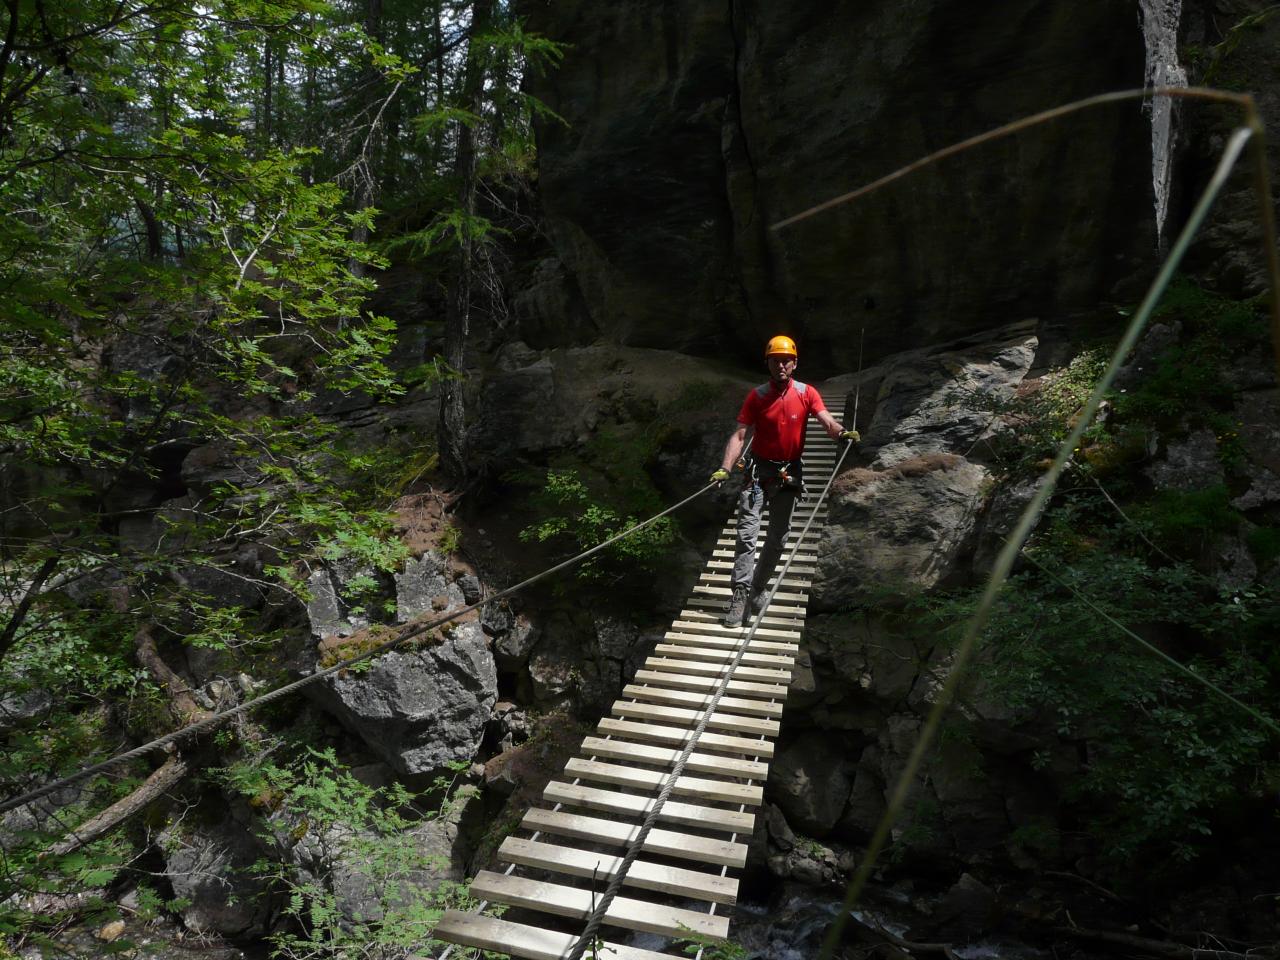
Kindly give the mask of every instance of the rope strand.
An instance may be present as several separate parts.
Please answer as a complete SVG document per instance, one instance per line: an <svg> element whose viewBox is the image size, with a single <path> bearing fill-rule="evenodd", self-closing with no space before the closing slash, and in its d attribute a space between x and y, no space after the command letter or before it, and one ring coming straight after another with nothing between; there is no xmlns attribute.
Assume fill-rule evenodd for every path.
<svg viewBox="0 0 1280 960"><path fill-rule="evenodd" d="M496 601L510 596L539 581L571 567L687 505L719 484L712 482L672 506L589 549L482 600L424 624L411 624L401 629L390 639L372 648L263 695L185 727L45 785L0 803L0 815L117 766L169 745L186 740L220 726L228 720L290 695L311 684L390 651L404 643Z"/></svg>

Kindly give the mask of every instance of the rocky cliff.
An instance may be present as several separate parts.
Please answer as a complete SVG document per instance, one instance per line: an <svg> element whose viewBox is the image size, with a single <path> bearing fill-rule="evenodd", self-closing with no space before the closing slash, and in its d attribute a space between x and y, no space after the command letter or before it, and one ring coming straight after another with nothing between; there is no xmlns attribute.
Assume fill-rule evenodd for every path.
<svg viewBox="0 0 1280 960"><path fill-rule="evenodd" d="M979 148L854 203L777 232L770 225L831 197L864 185L932 151L1030 113L1098 92L1141 86L1144 50L1135 8L1108 2L979 6L942 0L909 3L782 5L731 0L718 3L525 3L530 27L572 45L562 65L528 86L566 121L539 128L539 191L555 251L539 275L539 293L521 303L526 329L543 340L599 337L632 344L753 359L762 338L783 329L804 340L814 378L855 368L862 325L870 357L947 339L1033 314L1053 317L1091 305L1148 261L1156 243L1151 214L1149 131L1137 103L1095 111Z"/></svg>

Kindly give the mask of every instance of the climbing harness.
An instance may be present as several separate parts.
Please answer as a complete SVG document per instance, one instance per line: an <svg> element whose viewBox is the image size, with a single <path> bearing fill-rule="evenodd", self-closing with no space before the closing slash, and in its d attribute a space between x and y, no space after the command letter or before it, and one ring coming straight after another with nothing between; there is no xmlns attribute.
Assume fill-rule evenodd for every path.
<svg viewBox="0 0 1280 960"><path fill-rule="evenodd" d="M802 459L776 461L752 455L744 470L743 488L748 488L754 484L758 484L763 492L765 503L769 504L774 495L782 489L787 489L795 492L797 504L804 501L806 490L803 478L803 464Z"/></svg>
<svg viewBox="0 0 1280 960"><path fill-rule="evenodd" d="M110 769L170 745L184 741L220 726L231 719L288 696L315 682L346 670L358 663L377 657L431 631L498 600L508 597L541 580L578 564L615 543L651 525L661 518L673 513L719 485L712 482L675 504L599 544L516 584L464 608L426 623L407 626L383 643L254 699L238 705L74 773L0 803L0 814L18 808Z"/></svg>

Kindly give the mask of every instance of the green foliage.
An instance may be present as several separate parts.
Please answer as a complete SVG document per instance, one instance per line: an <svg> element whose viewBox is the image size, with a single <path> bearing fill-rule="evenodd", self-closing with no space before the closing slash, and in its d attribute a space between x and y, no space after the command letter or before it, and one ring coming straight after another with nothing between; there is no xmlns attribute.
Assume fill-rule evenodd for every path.
<svg viewBox="0 0 1280 960"><path fill-rule="evenodd" d="M575 554L599 544L635 525L643 518L633 515L621 516L613 509L594 500L576 471L548 471L544 488L537 497L540 505L551 516L521 531L520 539L525 542L566 542L570 553ZM577 567L577 576L594 581L615 581L631 574L654 571L675 540L676 532L672 520L664 517L647 527L619 541Z"/></svg>
<svg viewBox="0 0 1280 960"><path fill-rule="evenodd" d="M989 410L1003 419L1005 427L992 442L995 458L1013 472L1028 473L1037 471L1045 458L1052 457L1058 447L1071 431L1075 417L1084 404L1106 365L1107 353L1103 348L1089 348L1078 353L1066 367L1050 372L1043 377L1034 391L1010 400L994 400L985 395L970 396L967 401ZM1088 436L1093 439L1099 431L1094 430Z"/></svg>
<svg viewBox="0 0 1280 960"><path fill-rule="evenodd" d="M555 545L562 555L571 555L593 547L663 509L666 503L650 478L648 468L685 417L701 415L722 392L719 383L698 381L686 384L678 394L630 423L601 423L585 444L580 455L541 474L509 474L507 479L534 488L529 500L538 519L520 532L522 542ZM578 579L599 585L618 582L631 575L655 573L678 539L678 525L666 516L577 567Z"/></svg>
<svg viewBox="0 0 1280 960"><path fill-rule="evenodd" d="M690 956L698 956L705 960L746 960L750 955L746 948L728 939L715 938L692 932L685 932L681 938L682 952Z"/></svg>
<svg viewBox="0 0 1280 960"><path fill-rule="evenodd" d="M1058 737L1087 745L1088 763L1072 789L1115 869L1131 864L1137 855L1186 860L1210 844L1216 818L1243 799L1258 796L1271 763L1267 733L1234 708L1144 651L1097 614L1096 606L1127 627L1187 656L1196 672L1248 704L1264 704L1277 678L1265 659L1277 620L1275 598L1267 591L1218 591L1188 563L1137 552L1130 529L1094 521L1085 526L1086 510L1076 509L1066 523L1051 515L1033 553L1069 590L1035 569L1014 577L1003 592L984 637L985 655L979 673L987 694L1027 717L1051 723ZM921 630L955 631L971 610L977 594L964 591L921 601ZM1214 512L1190 507L1196 530L1216 522ZM1180 531L1188 521L1177 519L1173 526Z"/></svg>
<svg viewBox="0 0 1280 960"><path fill-rule="evenodd" d="M1250 530L1247 536L1247 542L1254 557L1260 569L1266 570L1276 563L1280 556L1280 529L1273 526L1260 526Z"/></svg>
<svg viewBox="0 0 1280 960"><path fill-rule="evenodd" d="M1258 300L1237 301L1206 290L1183 279L1168 289L1153 320L1181 327L1181 335L1153 357L1150 367L1143 369L1136 387L1113 397L1118 415L1168 427L1187 420L1191 425L1222 426L1214 415L1231 401L1235 386L1224 375L1224 366L1235 354L1252 349L1265 337L1265 322Z"/></svg>
<svg viewBox="0 0 1280 960"><path fill-rule="evenodd" d="M1241 526L1243 519L1239 511L1230 505L1230 495L1224 485L1189 491L1161 490L1133 510L1133 517L1156 544L1168 551L1192 557L1216 541L1218 535L1235 531Z"/></svg>
<svg viewBox="0 0 1280 960"><path fill-rule="evenodd" d="M279 859L259 861L254 871L280 889L290 928L272 935L273 955L298 960L339 956L399 960L432 941L429 934L446 907L474 907L464 886L451 881L428 882L423 871L441 865L425 862L413 831L430 819L448 816L454 806L472 794L472 787L459 788L456 777L469 766L465 762L452 765L452 778L441 777L422 795L411 794L399 783L376 789L359 781L339 763L332 751L309 748L291 765L244 763L221 770L222 782L268 816L264 839L280 851ZM355 869L359 875L340 884L323 868L301 872L291 861L288 849L300 843L317 849L328 868ZM368 899L344 900L338 890L364 888ZM417 812L427 799L435 799L426 817Z"/></svg>
<svg viewBox="0 0 1280 960"><path fill-rule="evenodd" d="M1221 829L1262 800L1278 773L1271 736L1244 712L1155 656L1110 622L1108 616L1223 690L1266 715L1280 684L1280 665L1272 639L1280 620L1273 589L1259 583L1227 589L1216 565L1223 545L1244 534L1262 569L1280 555L1280 540L1269 527L1252 527L1232 504L1237 472L1246 459L1233 409L1236 387L1229 374L1241 356L1265 348L1265 324L1257 301L1232 301L1182 281L1170 290L1157 315L1168 328L1157 351L1140 352L1126 390L1111 396L1112 416L1090 429L1027 549L1036 562L1011 578L990 617L974 679L982 698L1006 704L1036 732L1047 729L1085 758L1080 774L1067 786L1074 813L1087 827L1118 883L1130 878L1137 862L1154 875L1214 850ZM1065 434L1101 370L1103 352L1088 350L1067 368L1044 377L1041 388L1000 406L998 412L1012 428L999 442L1000 462L1012 472L1033 474ZM1213 430L1228 482L1198 490L1152 490L1143 469L1155 446L1149 440L1206 428ZM911 598L893 620L898 629L957 639L977 604L977 587ZM1021 847L1053 855L1058 837L1037 827L1011 839ZM1050 750L1029 756L1033 768L1047 768Z"/></svg>

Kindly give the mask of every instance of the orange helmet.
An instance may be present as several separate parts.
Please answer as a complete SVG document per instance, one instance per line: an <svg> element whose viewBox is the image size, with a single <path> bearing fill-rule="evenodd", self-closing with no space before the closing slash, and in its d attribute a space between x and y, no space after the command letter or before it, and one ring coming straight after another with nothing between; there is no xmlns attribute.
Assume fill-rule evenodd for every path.
<svg viewBox="0 0 1280 960"><path fill-rule="evenodd" d="M765 354L766 358L772 355L783 355L798 358L797 348L795 342L790 337L783 335L778 335L770 339L766 347Z"/></svg>

